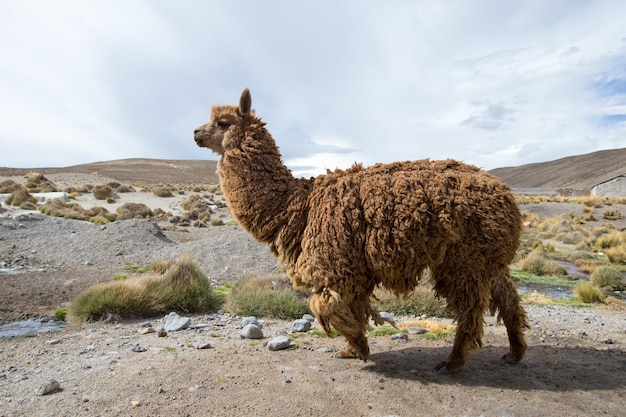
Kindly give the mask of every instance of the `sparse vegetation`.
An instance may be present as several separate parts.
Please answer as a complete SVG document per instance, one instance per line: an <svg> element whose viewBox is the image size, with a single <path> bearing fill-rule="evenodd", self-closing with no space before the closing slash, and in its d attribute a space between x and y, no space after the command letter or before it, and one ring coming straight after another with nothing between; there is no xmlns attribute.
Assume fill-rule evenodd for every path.
<svg viewBox="0 0 626 417"><path fill-rule="evenodd" d="M171 189L167 187L163 186L156 188L153 193L157 196L160 197L166 198L170 197L174 197Z"/></svg>
<svg viewBox="0 0 626 417"><path fill-rule="evenodd" d="M71 318L82 320L97 320L110 313L118 315L123 318L140 317L154 317L174 311L186 313L204 313L215 309L220 303L220 299L215 292L206 277L199 268L189 257L183 256L176 262L168 266L164 271L147 273L121 280L116 280L91 287L79 294L71 303L69 310Z"/></svg>
<svg viewBox="0 0 626 417"><path fill-rule="evenodd" d="M95 187L94 187L92 191L92 192L94 196L97 200L106 200L112 196L113 192L113 191L110 186L103 185L99 185Z"/></svg>
<svg viewBox="0 0 626 417"><path fill-rule="evenodd" d="M13 190L10 195L4 202L8 205L17 206L21 206L26 203L32 203L33 205L37 203L37 199L30 194L27 188L23 186L19 185L13 188Z"/></svg>
<svg viewBox="0 0 626 417"><path fill-rule="evenodd" d="M397 315L417 316L424 315L439 317L451 317L451 313L447 309L447 303L445 299L436 296L432 288L432 285L427 279L425 283L420 283L411 294L405 297L398 297L390 291L382 288L375 290L374 295L375 298L372 303L376 310L391 312Z"/></svg>
<svg viewBox="0 0 626 417"><path fill-rule="evenodd" d="M519 269L537 275L544 276L542 275L563 276L568 274L564 267L548 257L544 251L540 249L535 249L518 263Z"/></svg>
<svg viewBox="0 0 626 417"><path fill-rule="evenodd" d="M96 206L88 210L85 209L77 203L67 203L60 199L53 199L39 207L39 211L44 214L56 217L68 218L77 220L92 221L98 224L102 224L116 220L117 214L108 212L105 208Z"/></svg>
<svg viewBox="0 0 626 417"><path fill-rule="evenodd" d="M116 211L119 215L118 219L122 220L134 218L144 218L152 216L152 212L150 208L146 205L142 203L129 203L124 204L116 209Z"/></svg>
<svg viewBox="0 0 626 417"><path fill-rule="evenodd" d="M621 217L621 213L619 210L615 209L605 209L602 215L603 219L610 220L619 220Z"/></svg>

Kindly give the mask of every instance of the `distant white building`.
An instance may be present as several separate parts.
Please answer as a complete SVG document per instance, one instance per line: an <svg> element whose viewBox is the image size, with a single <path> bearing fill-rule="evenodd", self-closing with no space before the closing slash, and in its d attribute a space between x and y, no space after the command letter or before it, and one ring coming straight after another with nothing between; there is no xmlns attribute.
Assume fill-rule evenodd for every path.
<svg viewBox="0 0 626 417"><path fill-rule="evenodd" d="M591 189L591 195L594 196L617 197L626 197L626 173L622 173L592 186Z"/></svg>

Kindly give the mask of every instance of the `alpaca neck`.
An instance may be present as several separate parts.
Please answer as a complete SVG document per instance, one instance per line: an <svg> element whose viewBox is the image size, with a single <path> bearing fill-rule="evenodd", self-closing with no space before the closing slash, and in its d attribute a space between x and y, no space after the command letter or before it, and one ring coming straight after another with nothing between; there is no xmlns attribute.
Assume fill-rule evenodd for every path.
<svg viewBox="0 0 626 417"><path fill-rule="evenodd" d="M271 244L271 249L282 258L284 256L279 236L281 231L289 222L289 228L299 223L293 217L306 218L305 203L308 193L308 181L294 178L291 172L282 162L279 151L270 135L261 125L246 134L239 148L226 151L220 161L219 172L222 190L232 213L239 223L259 241Z"/></svg>

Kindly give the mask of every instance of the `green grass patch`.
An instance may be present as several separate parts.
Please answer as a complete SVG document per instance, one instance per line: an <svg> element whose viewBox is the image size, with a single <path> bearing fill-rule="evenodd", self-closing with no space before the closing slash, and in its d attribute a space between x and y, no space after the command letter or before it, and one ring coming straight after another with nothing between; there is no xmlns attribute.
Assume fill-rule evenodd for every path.
<svg viewBox="0 0 626 417"><path fill-rule="evenodd" d="M515 283L522 284L533 284L549 286L572 287L575 285L577 281L571 280L566 278L553 276L537 275L530 272L517 269L510 270L512 279Z"/></svg>
<svg viewBox="0 0 626 417"><path fill-rule="evenodd" d="M372 304L376 310L390 312L400 316L404 315L413 316L425 315L437 317L451 317L450 312L446 309L447 303L445 299L441 297L437 297L433 290L430 278L426 277L415 289L413 292L406 296L397 296L392 292L386 289L378 288L374 291L374 297Z"/></svg>
<svg viewBox="0 0 626 417"><path fill-rule="evenodd" d="M300 318L304 314L310 313L309 307L308 294L299 293L292 289L290 281L285 276L267 276L259 277L255 276L241 279L233 284L227 300L227 309L233 314L240 316L251 316L277 318L286 320Z"/></svg>
<svg viewBox="0 0 626 417"><path fill-rule="evenodd" d="M221 299L215 292L206 277L195 263L188 257L184 256L176 262L172 264L162 273L153 272L122 280L113 281L96 285L87 289L79 294L72 302L68 310L71 317L80 320L97 320L108 314L113 313L125 318L155 317L174 311L186 313L202 313L211 311L220 305Z"/></svg>
<svg viewBox="0 0 626 417"><path fill-rule="evenodd" d="M387 325L383 325L374 327L370 327L368 330L368 335L373 337L384 336L390 336L394 334L400 333L403 331L390 325L386 324Z"/></svg>

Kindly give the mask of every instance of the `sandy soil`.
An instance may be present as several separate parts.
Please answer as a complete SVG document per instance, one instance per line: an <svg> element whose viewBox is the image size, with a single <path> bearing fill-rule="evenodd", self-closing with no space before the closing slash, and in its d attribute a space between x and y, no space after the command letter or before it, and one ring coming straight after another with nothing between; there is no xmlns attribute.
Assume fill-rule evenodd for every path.
<svg viewBox="0 0 626 417"><path fill-rule="evenodd" d="M343 340L323 338L310 334L293 334L290 349L270 352L263 344L279 333L291 333L291 323L266 319L263 340L240 339L241 319L225 315L192 316L192 324L201 326L158 337L156 333L140 334L143 322L72 324L60 332L31 337L0 340L0 416L140 416L173 415L265 416L269 414L331 416L468 416L623 415L626 404L626 311L526 305L532 326L528 333L529 351L523 363L508 366L499 359L507 348L506 329L488 317L483 349L473 353L467 366L457 374L441 375L433 367L448 355L453 340L432 341L414 334L406 341L380 337L371 338L372 356L368 362L338 359L333 355L343 347ZM196 259L215 285L250 272L273 273L278 266L269 251L236 226L182 229L145 220L130 220L113 223L104 228L87 223L12 211L0 213L0 261L6 271L0 274L0 322L48 316L89 285L111 279L128 261L141 266L160 259L174 259L186 252ZM123 197L155 207L160 203L176 211L175 199L160 199L147 192ZM37 395L41 386L54 378L61 388L50 395ZM551 218L558 206L533 210ZM212 348L194 349L198 341L207 341ZM158 317L150 322L157 330L163 323ZM227 210L218 214L228 219Z"/></svg>

